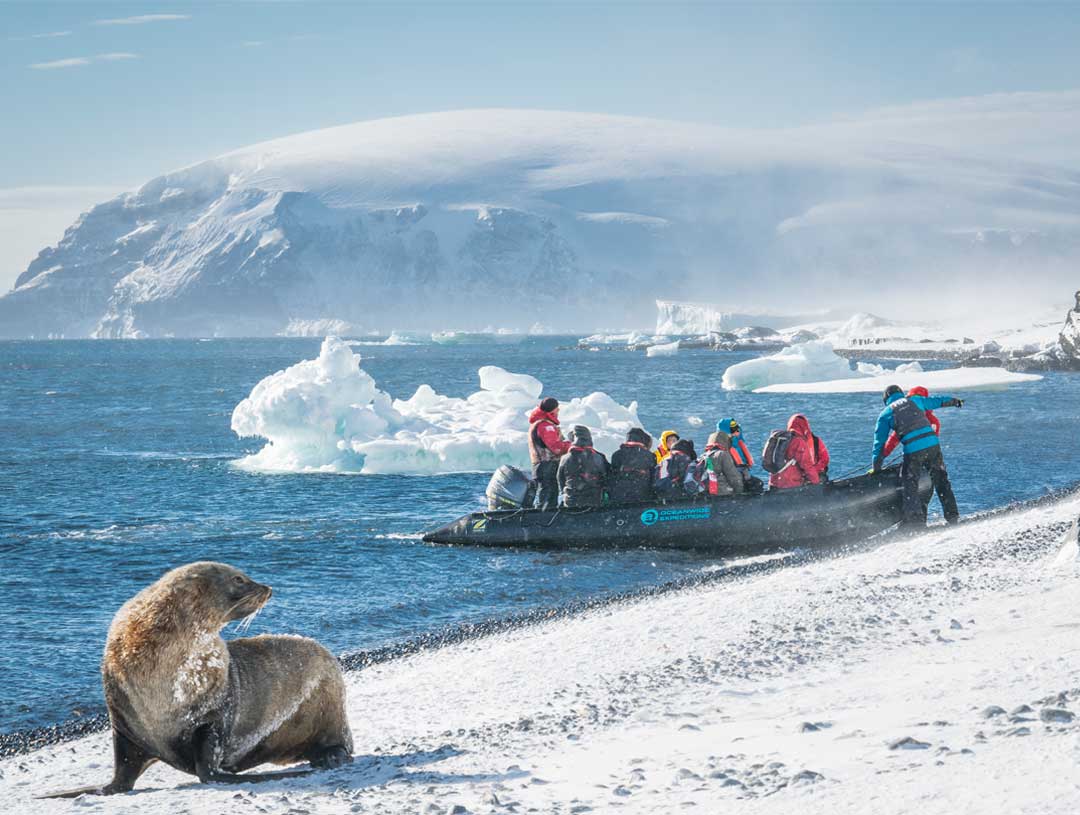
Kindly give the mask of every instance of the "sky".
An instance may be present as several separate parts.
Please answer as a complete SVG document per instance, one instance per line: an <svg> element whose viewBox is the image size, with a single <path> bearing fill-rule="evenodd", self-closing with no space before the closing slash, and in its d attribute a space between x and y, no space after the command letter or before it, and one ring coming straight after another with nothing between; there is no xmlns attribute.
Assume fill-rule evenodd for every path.
<svg viewBox="0 0 1080 815"><path fill-rule="evenodd" d="M87 206L173 169L259 141L313 129L386 116L475 107L518 107L613 113L696 121L743 128L781 128L820 122L882 106L1017 91L1064 91L1080 87L1080 3L834 3L524 2L398 2L241 2L227 3L0 2L0 261L0 291L5 291L40 248L59 239L64 228Z"/></svg>

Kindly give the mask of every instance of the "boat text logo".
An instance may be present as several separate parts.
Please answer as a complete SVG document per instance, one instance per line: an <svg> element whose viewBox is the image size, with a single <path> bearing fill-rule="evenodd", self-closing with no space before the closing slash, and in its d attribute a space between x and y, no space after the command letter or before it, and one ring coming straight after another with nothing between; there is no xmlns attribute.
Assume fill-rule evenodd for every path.
<svg viewBox="0 0 1080 815"><path fill-rule="evenodd" d="M657 523L707 519L711 516L711 506L704 506L682 507L683 508L648 509L642 512L640 519L641 523L646 526L651 526Z"/></svg>

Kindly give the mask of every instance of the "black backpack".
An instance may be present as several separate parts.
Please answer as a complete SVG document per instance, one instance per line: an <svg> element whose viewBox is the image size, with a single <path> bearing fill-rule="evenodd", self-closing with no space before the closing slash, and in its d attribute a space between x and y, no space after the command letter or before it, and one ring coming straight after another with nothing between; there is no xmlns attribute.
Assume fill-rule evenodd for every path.
<svg viewBox="0 0 1080 815"><path fill-rule="evenodd" d="M787 454L790 443L796 434L792 431L784 430L782 431L774 431L769 437L763 450L761 463L764 470L772 474L780 473L790 463Z"/></svg>

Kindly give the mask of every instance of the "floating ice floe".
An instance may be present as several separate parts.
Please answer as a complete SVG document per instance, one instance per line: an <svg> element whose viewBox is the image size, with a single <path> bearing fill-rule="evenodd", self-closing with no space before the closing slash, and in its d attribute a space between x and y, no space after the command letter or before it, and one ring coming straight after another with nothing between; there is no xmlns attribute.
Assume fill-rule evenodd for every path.
<svg viewBox="0 0 1080 815"><path fill-rule="evenodd" d="M331 336L324 340L318 359L304 361L264 378L234 410L230 427L241 437L262 437L269 441L259 452L239 460L236 465L253 471L430 474L492 470L505 463L527 468L528 415L544 390L540 380L491 366L479 368L480 390L463 399L442 395L422 384L408 400L395 400L378 388L373 378L360 368L361 358L344 342ZM581 398L562 400L560 416L564 428L581 423L591 428L596 448L609 454L619 447L630 427L640 426L636 401L625 407L599 391Z"/></svg>
<svg viewBox="0 0 1080 815"><path fill-rule="evenodd" d="M864 375L852 369L849 361L834 353L832 345L821 341L810 341L788 347L775 354L745 361L731 366L724 372L721 383L724 389L753 391L763 387L780 383L794 383L855 377Z"/></svg>
<svg viewBox="0 0 1080 815"><path fill-rule="evenodd" d="M955 368L926 372L890 372L877 376L841 379L825 381L778 384L755 389L754 393L878 393L894 383L906 391L913 387L921 385L938 394L949 392L984 391L1004 390L1011 385L1036 381L1043 378L1038 375L1012 372L1001 368Z"/></svg>
<svg viewBox="0 0 1080 815"><path fill-rule="evenodd" d="M727 368L722 378L724 389L752 391L756 393L838 393L879 392L892 383L906 390L919 385L938 391L1000 390L1014 384L1039 380L1038 375L1016 373L1000 368L958 368L926 372L918 362L904 363L892 371L876 364L859 363L853 368L850 362L836 354L828 342L814 341L791 346L774 355L746 361Z"/></svg>
<svg viewBox="0 0 1080 815"><path fill-rule="evenodd" d="M667 357L677 355L681 343L677 340L670 343L655 345L648 347L646 351L647 357Z"/></svg>

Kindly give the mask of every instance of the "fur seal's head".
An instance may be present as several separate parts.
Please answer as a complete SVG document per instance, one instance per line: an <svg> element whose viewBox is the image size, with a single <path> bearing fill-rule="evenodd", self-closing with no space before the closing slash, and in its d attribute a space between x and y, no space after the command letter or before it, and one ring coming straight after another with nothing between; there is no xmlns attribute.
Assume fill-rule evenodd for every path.
<svg viewBox="0 0 1080 815"><path fill-rule="evenodd" d="M260 610L273 593L270 587L253 581L241 571L227 564L207 561L193 563L170 571L151 587L168 587L169 601L180 605L201 618L210 628L219 629L229 622L249 616Z"/></svg>
<svg viewBox="0 0 1080 815"><path fill-rule="evenodd" d="M161 662L161 655L171 649L181 655L189 652L186 643L201 632L216 635L228 622L251 616L261 609L271 596L271 588L252 580L239 570L226 564L213 562L196 562L171 570L126 603L114 618L107 640L103 671L121 673L131 667L142 669Z"/></svg>

